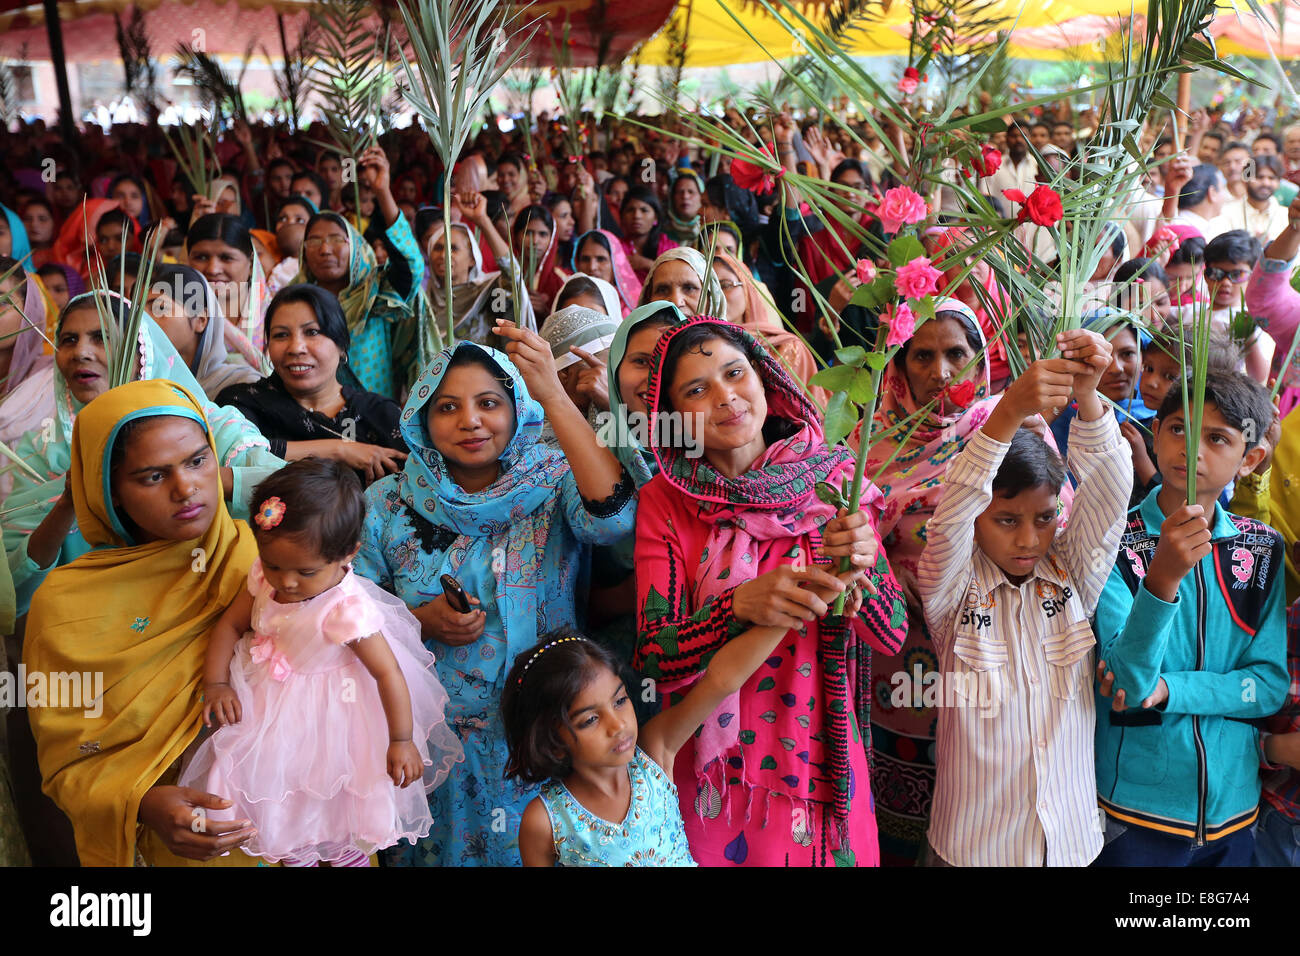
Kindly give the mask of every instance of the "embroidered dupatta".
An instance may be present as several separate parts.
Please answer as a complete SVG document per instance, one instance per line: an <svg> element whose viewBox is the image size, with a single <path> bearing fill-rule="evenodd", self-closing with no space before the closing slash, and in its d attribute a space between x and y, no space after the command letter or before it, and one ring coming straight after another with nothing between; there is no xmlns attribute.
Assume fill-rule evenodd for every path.
<svg viewBox="0 0 1300 956"><path fill-rule="evenodd" d="M746 355L764 382L768 414L793 424L794 433L771 443L745 474L732 478L720 474L704 456L689 458L684 447L654 432L654 453L662 475L677 492L691 500L691 510L709 529L690 605L697 613L739 585L798 559L814 559L823 526L834 517L835 509L816 495L816 484L825 481L837 486L854 471L854 460L844 447L826 447L819 413L781 365L750 333L742 332ZM847 817L853 784L849 771L849 711L856 702L848 671L849 643L857 639L847 619L829 617L812 623L782 646L791 655L773 657L776 669L790 668L806 679L820 669L821 685L787 695L793 700L810 691L808 714L789 706L772 707L763 694L776 680L759 672L707 719L696 741L696 774L702 778L738 754L746 784L785 794L798 801L808 800L813 765L831 782L831 794L816 790L816 799L832 804L838 820ZM652 418L657 421L669 408L661 375L665 356L676 336L695 325L722 323L702 317L667 331L657 345L650 382ZM869 484L863 488L861 507L875 510L880 494ZM742 743L765 755L757 768L744 762Z"/></svg>

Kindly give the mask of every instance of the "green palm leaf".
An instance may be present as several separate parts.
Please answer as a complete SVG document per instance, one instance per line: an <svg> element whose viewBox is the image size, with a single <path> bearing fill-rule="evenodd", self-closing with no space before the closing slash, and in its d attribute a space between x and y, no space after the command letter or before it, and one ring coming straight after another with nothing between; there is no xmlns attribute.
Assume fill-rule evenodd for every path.
<svg viewBox="0 0 1300 956"><path fill-rule="evenodd" d="M402 60L406 82L401 94L417 113L445 167L443 203L444 235L450 234L450 170L467 142L477 118L482 114L495 87L524 56L540 25L540 18L526 19L531 6L514 7L496 0L399 0L399 8L410 40L411 58ZM453 296L447 295L447 338L454 344ZM447 282L451 274L451 242L444 241Z"/></svg>

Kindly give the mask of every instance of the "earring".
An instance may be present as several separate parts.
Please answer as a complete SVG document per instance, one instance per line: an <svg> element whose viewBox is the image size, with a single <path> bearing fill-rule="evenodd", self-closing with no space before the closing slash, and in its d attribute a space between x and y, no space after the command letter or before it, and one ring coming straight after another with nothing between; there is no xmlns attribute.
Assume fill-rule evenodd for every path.
<svg viewBox="0 0 1300 956"><path fill-rule="evenodd" d="M347 353L341 353L341 363L345 365L348 363L348 357Z"/></svg>

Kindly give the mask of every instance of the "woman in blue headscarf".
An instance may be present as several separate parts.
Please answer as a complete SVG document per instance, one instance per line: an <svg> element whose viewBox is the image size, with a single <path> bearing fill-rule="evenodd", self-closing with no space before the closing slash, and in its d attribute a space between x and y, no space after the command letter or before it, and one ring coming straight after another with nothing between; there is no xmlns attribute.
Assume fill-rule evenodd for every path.
<svg viewBox="0 0 1300 956"><path fill-rule="evenodd" d="M75 297L61 312L55 334L54 414L48 425L28 433L16 444L15 455L28 467L15 469L13 489L4 503L4 539L18 601L18 614L25 614L33 592L53 567L68 563L91 549L76 527L71 498L64 480L71 463L71 438L77 413L91 400L109 389L108 370L114 351L103 342L95 296L103 308L123 313L130 305L116 293L94 292ZM231 513L236 517L248 518L248 496L255 484L285 464L269 452L269 442L235 409L217 406L204 398L204 392L161 328L145 315L137 345L136 379L167 379L199 398L212 432Z"/></svg>
<svg viewBox="0 0 1300 956"><path fill-rule="evenodd" d="M588 547L628 536L635 527L635 487L609 450L603 448L558 381L549 346L537 334L503 323L497 331L511 342L512 355L464 341L439 353L420 376L402 413L401 432L411 452L401 473L378 480L366 491L367 513L356 570L404 600L421 623L426 644L437 654L438 676L451 697L447 713L465 748L465 760L429 799L435 825L426 839L388 851L393 866L520 865L517 838L522 812L537 790L504 780L507 750L498 704L502 684L516 655L556 628L579 624L575 595L582 589ZM459 614L443 592L442 575L454 576L470 599L471 611ZM544 420L551 421L565 453L553 450L539 440Z"/></svg>
<svg viewBox="0 0 1300 956"><path fill-rule="evenodd" d="M0 257L7 256L21 263L25 271L32 271L31 248L25 226L18 214L6 206L0 205L0 209L3 213L3 220L0 224Z"/></svg>

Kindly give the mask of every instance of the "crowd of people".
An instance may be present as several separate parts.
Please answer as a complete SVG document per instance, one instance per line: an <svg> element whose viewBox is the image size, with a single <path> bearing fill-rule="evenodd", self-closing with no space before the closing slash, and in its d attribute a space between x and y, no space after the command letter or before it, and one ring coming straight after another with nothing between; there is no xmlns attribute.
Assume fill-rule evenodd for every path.
<svg viewBox="0 0 1300 956"><path fill-rule="evenodd" d="M748 189L676 127L606 123L596 150L573 156L564 124L543 114L509 134L485 126L447 169L419 128L389 131L354 161L306 135L236 122L215 144L216 165L188 180L157 126L87 127L72 144L37 122L0 134L0 524L8 560L0 596L9 677L76 673L103 679L98 701L10 699L0 773L0 862L46 865L1180 865L1293 865L1300 856L1300 615L1292 466L1300 461L1300 365L1292 360L1300 300L1291 280L1300 245L1300 127L1270 128L1262 111L1194 113L1182 148L1153 129L1124 214L1106 227L1082 326L1057 338L1058 357L1034 360L1017 304L986 261L962 262L972 228L954 224L956 168L926 196L925 252L945 268L933 309L884 369L871 431L828 446L822 418L832 394L809 380L847 343L873 347L887 310L853 303L889 236L872 203L906 174L870 124L732 110L725 120L795 173L847 187L839 216L817 209L787 183ZM1058 174L1099 120L1065 104L1013 117L990 141L1001 161L977 186L996 207ZM1206 311L1214 324L1203 414L1188 415L1181 384L1194 317ZM1050 237L1023 230L1044 283L1060 279ZM862 440L868 477L856 511L824 493L852 482ZM146 311L136 341L114 335L141 299ZM1186 431L1200 426L1199 460L1189 465ZM911 134L883 129L906 152Z"/></svg>

